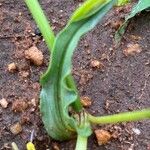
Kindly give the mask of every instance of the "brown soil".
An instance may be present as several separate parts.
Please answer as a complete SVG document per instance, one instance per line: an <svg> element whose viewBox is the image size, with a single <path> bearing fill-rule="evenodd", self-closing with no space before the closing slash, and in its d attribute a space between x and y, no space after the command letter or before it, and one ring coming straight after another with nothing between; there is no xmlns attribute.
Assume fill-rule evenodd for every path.
<svg viewBox="0 0 150 150"><path fill-rule="evenodd" d="M108 14L101 24L98 25L94 30L87 34L87 36L82 39L74 55L73 63L74 67L73 73L77 83L81 96L87 96L92 100L92 105L87 110L95 115L104 115L150 107L150 21L150 12L144 12L138 16L131 22L125 35L122 43L119 48L114 48L113 40L115 31L121 19L127 12L129 7L128 7L119 11L115 9ZM39 80L40 76L47 68L49 56L48 50L41 37L33 35L36 27L32 18L23 1L17 0L1 0L0 11L0 99L5 98L8 103L7 109L0 106L0 149L10 149L10 142L16 142L21 150L25 150L25 144L29 139L32 129L35 129L35 135L34 140L37 150L56 149L58 147L63 150L73 150L75 146L75 139L67 142L58 142L53 140L47 135L45 130L41 121L37 103L40 89ZM110 142L103 146L98 146L94 133L89 139L88 149L115 150L143 150L150 150L150 120L132 123L126 123L114 125L97 126L93 129L104 129L114 134L114 138ZM71 13L79 3L77 0L43 0L41 2L43 7L47 14L56 33L64 26ZM44 64L41 66L36 66L25 59L24 53L23 52L35 44L44 53ZM128 44L139 44L142 51L133 55L126 56L124 52ZM22 132L16 135L10 132L10 127L19 122L22 127ZM9 72L7 66L14 62L17 66L17 70L14 72ZM103 67L91 67L91 61L98 60ZM136 128L140 130L141 134L137 135L133 132L133 128ZM14 103L17 110L21 107L21 111L14 111ZM113 22L118 20L118 24Z"/></svg>

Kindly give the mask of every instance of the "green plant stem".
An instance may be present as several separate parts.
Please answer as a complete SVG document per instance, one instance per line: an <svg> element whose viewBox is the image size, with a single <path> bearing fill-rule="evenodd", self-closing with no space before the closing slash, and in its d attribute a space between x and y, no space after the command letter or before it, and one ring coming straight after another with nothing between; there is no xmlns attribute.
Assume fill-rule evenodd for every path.
<svg viewBox="0 0 150 150"><path fill-rule="evenodd" d="M54 44L55 36L50 26L48 21L47 20L47 19L42 10L37 0L25 0L25 2L27 5L32 14L32 15L38 26L40 30L41 31L47 45L50 51L51 51Z"/></svg>
<svg viewBox="0 0 150 150"><path fill-rule="evenodd" d="M106 116L99 117L95 117L89 114L89 116L88 117L90 122L96 124L101 124L114 123L127 122L132 121L136 121L144 119L146 119L150 118L150 109L144 109L140 111L126 112L118 114Z"/></svg>
<svg viewBox="0 0 150 150"><path fill-rule="evenodd" d="M87 142L88 138L86 137L84 137L80 135L78 135L77 139L76 146L75 150L86 150L87 148Z"/></svg>

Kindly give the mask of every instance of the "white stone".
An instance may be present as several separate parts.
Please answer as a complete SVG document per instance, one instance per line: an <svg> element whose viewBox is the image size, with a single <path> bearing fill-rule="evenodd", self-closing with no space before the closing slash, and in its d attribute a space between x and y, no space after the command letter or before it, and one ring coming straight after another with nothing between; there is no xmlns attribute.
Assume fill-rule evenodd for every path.
<svg viewBox="0 0 150 150"><path fill-rule="evenodd" d="M140 135L141 133L141 131L137 128L132 128L132 130L136 135Z"/></svg>

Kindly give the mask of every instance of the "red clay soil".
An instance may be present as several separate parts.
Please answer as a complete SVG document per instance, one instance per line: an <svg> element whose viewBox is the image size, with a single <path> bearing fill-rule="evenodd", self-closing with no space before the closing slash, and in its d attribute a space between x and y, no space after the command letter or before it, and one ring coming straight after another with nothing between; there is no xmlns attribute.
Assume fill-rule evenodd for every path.
<svg viewBox="0 0 150 150"><path fill-rule="evenodd" d="M112 10L99 25L82 39L74 54L73 65L74 66L73 73L81 96L87 96L92 100L92 105L86 110L95 115L99 115L114 114L120 112L135 110L150 107L150 12L143 12L132 20L130 24L119 48L114 48L114 34L125 15L129 10L130 6ZM10 150L10 142L16 142L20 149L21 150L25 150L25 144L29 141L31 130L35 130L34 142L36 146L37 150L56 149L60 148L62 150L73 150L75 146L75 139L70 141L62 142L58 142L51 139L47 134L43 126L38 108L40 87L39 82L40 75L45 71L48 65L49 57L48 49L39 34L36 26L32 18L23 1L17 0L0 0L0 99L5 99L8 103L5 109L0 106L0 150ZM94 126L93 129L103 129L108 131L114 136L106 145L98 146L96 138L94 134L89 138L88 149L99 150L150 150L150 120L131 123L125 123L113 125L98 126ZM66 22L73 11L79 4L80 2L76 0L45 0L40 1L56 33L65 26ZM34 45L36 45L42 52L44 56L44 63L40 66L36 66L25 58L24 52ZM8 64L15 63L17 68L13 73L8 70ZM100 63L100 68L93 64L93 60ZM135 43L137 47L133 50ZM16 122L18 124L16 132ZM35 30L38 35L35 35Z"/></svg>

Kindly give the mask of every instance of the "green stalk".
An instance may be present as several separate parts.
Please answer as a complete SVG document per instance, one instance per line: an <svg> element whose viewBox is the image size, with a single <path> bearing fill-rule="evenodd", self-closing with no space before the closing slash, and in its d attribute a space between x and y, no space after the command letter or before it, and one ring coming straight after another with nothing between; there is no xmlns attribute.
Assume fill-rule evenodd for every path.
<svg viewBox="0 0 150 150"><path fill-rule="evenodd" d="M149 119L150 117L150 109L144 109L140 111L126 112L118 114L106 116L99 117L95 117L91 115L88 116L90 122L96 124L103 124L114 123L127 122L132 121L136 121L144 119Z"/></svg>
<svg viewBox="0 0 150 150"><path fill-rule="evenodd" d="M37 0L25 0L25 2L27 5L32 14L32 15L38 26L42 34L49 49L49 51L51 51L55 40L55 36L50 26L48 21L41 8Z"/></svg>
<svg viewBox="0 0 150 150"><path fill-rule="evenodd" d="M78 134L76 145L76 146L75 150L86 150L87 148L87 139L89 138L85 137L84 137Z"/></svg>

